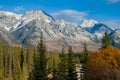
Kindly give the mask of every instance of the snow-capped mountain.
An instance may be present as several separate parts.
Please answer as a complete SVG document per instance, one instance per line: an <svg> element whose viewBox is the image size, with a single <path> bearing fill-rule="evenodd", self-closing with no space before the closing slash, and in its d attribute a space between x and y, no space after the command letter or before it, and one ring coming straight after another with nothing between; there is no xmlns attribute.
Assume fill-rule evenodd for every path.
<svg viewBox="0 0 120 80"><path fill-rule="evenodd" d="M0 43L7 44L9 44L11 46L21 46L17 43L18 42L14 40L10 35L5 32L0 30Z"/></svg>
<svg viewBox="0 0 120 80"><path fill-rule="evenodd" d="M21 17L22 16L11 12L0 11L0 30L9 31L15 28L14 26L18 26L16 25L18 24Z"/></svg>
<svg viewBox="0 0 120 80"><path fill-rule="evenodd" d="M96 21L91 19L92 20L85 20L79 25L72 23L67 22L63 20L56 20L52 17L46 13L45 12L36 10L37 11L31 11L27 12L24 14L17 14L9 12L0 12L0 30L3 31L4 31L11 36L11 38L15 40L19 43L25 46L28 46L29 44L34 45L36 45L39 40L41 31L43 32L44 36L44 40L49 50L60 50L62 46L67 47L70 45L72 45L74 49L78 50L83 49L80 47L82 47L84 42L87 42L89 46L87 47L91 50L96 50L98 49L100 44L98 42L102 38L100 38L103 33L107 31L110 32L113 30L103 24L100 23Z"/></svg>
<svg viewBox="0 0 120 80"><path fill-rule="evenodd" d="M112 45L117 47L120 48L120 29L118 29L114 31L109 35L111 35Z"/></svg>
<svg viewBox="0 0 120 80"><path fill-rule="evenodd" d="M79 25L83 28L90 28L94 26L94 25L98 23L98 22L92 19L90 20L83 20L81 24Z"/></svg>
<svg viewBox="0 0 120 80"><path fill-rule="evenodd" d="M95 44L95 37L83 29L77 26L79 25L75 24L63 21L64 20L56 20L50 16L45 13L41 11L31 11L26 13L21 16L21 25L18 26L15 30L11 30L10 33L15 39L19 41L19 43L24 44L22 45L33 44L31 45L37 44L37 43L39 40L41 31L42 31L45 37L46 44L51 47L50 48L50 49L54 49L58 48L56 46L60 45L59 47L71 45L81 46L79 45L81 44L85 41L92 45L93 44ZM61 49L60 47L59 49Z"/></svg>
<svg viewBox="0 0 120 80"><path fill-rule="evenodd" d="M94 26L90 27L83 28L85 29L85 30L92 34L96 36L96 38L101 39L102 39L103 36L105 32L110 33L113 31L113 30L104 24L102 23L98 23L94 24Z"/></svg>
<svg viewBox="0 0 120 80"><path fill-rule="evenodd" d="M91 19L92 20L83 20L81 24L80 23L81 28L82 28L95 36L97 36L95 37L99 40L101 40L105 32L111 33L113 30L105 25L105 24L99 22L95 20Z"/></svg>

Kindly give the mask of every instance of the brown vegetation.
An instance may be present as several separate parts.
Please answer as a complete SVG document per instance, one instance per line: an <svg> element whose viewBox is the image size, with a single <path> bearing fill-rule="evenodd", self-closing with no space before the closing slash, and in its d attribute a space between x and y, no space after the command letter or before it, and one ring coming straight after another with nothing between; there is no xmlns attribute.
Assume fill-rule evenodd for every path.
<svg viewBox="0 0 120 80"><path fill-rule="evenodd" d="M90 55L87 62L85 66L85 76L87 80L120 80L120 50L116 48L110 47L107 48L103 50L101 50L97 52Z"/></svg>

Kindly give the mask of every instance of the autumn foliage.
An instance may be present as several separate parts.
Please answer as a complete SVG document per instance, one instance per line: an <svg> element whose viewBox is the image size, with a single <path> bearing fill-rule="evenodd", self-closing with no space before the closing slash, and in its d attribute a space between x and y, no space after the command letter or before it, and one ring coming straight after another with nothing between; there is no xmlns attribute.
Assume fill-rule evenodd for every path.
<svg viewBox="0 0 120 80"><path fill-rule="evenodd" d="M101 50L97 52L90 55L86 64L85 65L85 76L86 80L120 80L120 49L115 48L111 47L109 47L103 50Z"/></svg>

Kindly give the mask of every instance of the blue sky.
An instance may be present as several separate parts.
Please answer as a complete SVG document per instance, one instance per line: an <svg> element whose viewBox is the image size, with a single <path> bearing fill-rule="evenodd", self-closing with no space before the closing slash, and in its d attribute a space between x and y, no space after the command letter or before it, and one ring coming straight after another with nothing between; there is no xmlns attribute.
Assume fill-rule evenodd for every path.
<svg viewBox="0 0 120 80"><path fill-rule="evenodd" d="M94 19L100 22L103 22L107 24L108 25L112 26L112 28L120 28L120 0L0 0L0 10L5 11L9 11L17 13L23 13L27 11L34 10L42 10L53 16L58 19L63 19L70 22L79 23L84 19Z"/></svg>

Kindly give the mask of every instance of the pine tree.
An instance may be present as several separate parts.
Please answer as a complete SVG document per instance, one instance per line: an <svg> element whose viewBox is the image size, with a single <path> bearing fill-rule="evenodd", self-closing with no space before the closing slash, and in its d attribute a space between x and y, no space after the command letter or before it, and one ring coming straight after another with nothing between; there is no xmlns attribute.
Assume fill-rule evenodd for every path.
<svg viewBox="0 0 120 80"><path fill-rule="evenodd" d="M4 75L4 71L3 62L3 48L1 42L0 44L0 80L3 80L4 76L3 73Z"/></svg>
<svg viewBox="0 0 120 80"><path fill-rule="evenodd" d="M55 60L53 58L53 64L52 68L53 66L52 71L52 76L53 76L51 80L58 80L57 77L58 77L57 74L57 69L55 65Z"/></svg>
<svg viewBox="0 0 120 80"><path fill-rule="evenodd" d="M24 58L24 49L22 47L20 55L20 65L22 72L23 70Z"/></svg>
<svg viewBox="0 0 120 80"><path fill-rule="evenodd" d="M110 37L106 31L102 40L102 44L101 49L104 49L110 46L111 46L111 42Z"/></svg>
<svg viewBox="0 0 120 80"><path fill-rule="evenodd" d="M83 50L81 54L80 59L81 63L85 63L87 60L88 56L90 53L90 51L88 51L87 44L85 41L83 45Z"/></svg>
<svg viewBox="0 0 120 80"><path fill-rule="evenodd" d="M9 77L9 63L10 59L9 61L10 58L8 46L5 46L4 49L4 57L3 61L4 69L4 77L7 78ZM6 49L7 49L7 50L6 51Z"/></svg>
<svg viewBox="0 0 120 80"><path fill-rule="evenodd" d="M75 68L76 70L75 65L74 55L71 45L68 50L68 55L67 68L68 69L67 80L77 80L77 74Z"/></svg>
<svg viewBox="0 0 120 80"><path fill-rule="evenodd" d="M21 72L20 63L19 62L17 53L13 53L15 54L12 56L12 70L13 80L21 80Z"/></svg>
<svg viewBox="0 0 120 80"><path fill-rule="evenodd" d="M67 80L67 66L66 62L67 64L66 60L66 56L64 50L64 49L63 47L61 54L59 54L60 60L60 61L58 65L58 71L57 76L58 74L58 79L56 80Z"/></svg>
<svg viewBox="0 0 120 80"><path fill-rule="evenodd" d="M44 43L43 42L43 33L41 33L40 41L37 46L37 52L39 53L35 54L34 59L34 63L32 72L31 72L29 77L28 80L47 80L47 68L46 70L47 64L47 59L45 55L46 51L46 48Z"/></svg>
<svg viewBox="0 0 120 80"><path fill-rule="evenodd" d="M1 43L0 44L0 71L3 67L3 49Z"/></svg>
<svg viewBox="0 0 120 80"><path fill-rule="evenodd" d="M31 59L32 55L32 50L28 48L27 50L26 48L26 57L27 69L29 73L31 70L32 65L31 67L32 61Z"/></svg>

